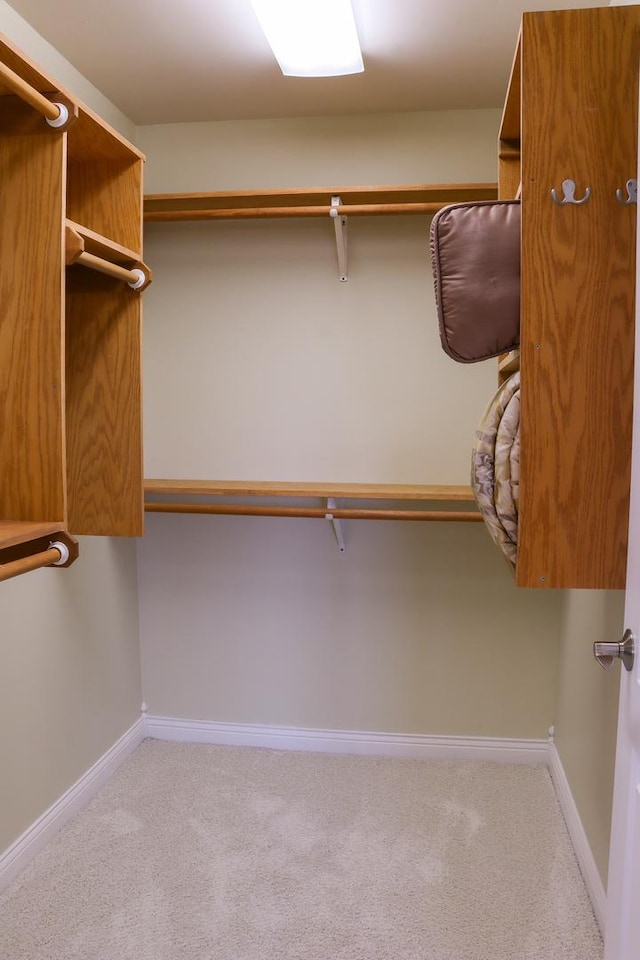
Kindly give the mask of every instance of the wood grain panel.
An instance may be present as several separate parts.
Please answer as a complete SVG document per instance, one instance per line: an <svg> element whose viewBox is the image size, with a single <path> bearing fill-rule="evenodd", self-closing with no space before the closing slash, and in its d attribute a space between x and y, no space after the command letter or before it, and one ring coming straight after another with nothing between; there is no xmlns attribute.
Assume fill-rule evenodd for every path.
<svg viewBox="0 0 640 960"><path fill-rule="evenodd" d="M68 168L67 201L67 214L70 219L98 234L136 253L136 259L142 259L142 222L141 218L142 160L136 160L125 164L107 161L99 162L70 162ZM70 138L74 128L69 133Z"/></svg>
<svg viewBox="0 0 640 960"><path fill-rule="evenodd" d="M219 503L186 503L147 501L145 505L145 512L172 513L206 515L224 515L243 516L317 518L327 519L328 508L298 506L237 504ZM446 510L426 511L416 509L332 507L329 512L332 519L382 520L432 522L483 522L483 516L477 511L450 511Z"/></svg>
<svg viewBox="0 0 640 960"><path fill-rule="evenodd" d="M143 533L143 518L140 363L140 296L121 282L95 272L70 268L67 272L67 472L69 508L68 528L73 534L139 536Z"/></svg>
<svg viewBox="0 0 640 960"><path fill-rule="evenodd" d="M521 131L521 38L519 37L514 57L501 121L499 137L503 141L519 142Z"/></svg>
<svg viewBox="0 0 640 960"><path fill-rule="evenodd" d="M636 208L619 205L614 191L636 172L638 54L640 50L640 12L636 6L598 9L524 14L522 40L522 196L521 453L520 518L517 584L525 586L624 588L630 471L633 370L635 229ZM565 177L576 181L578 198L590 187L592 197L582 206L553 204L550 188L560 192Z"/></svg>
<svg viewBox="0 0 640 960"><path fill-rule="evenodd" d="M63 277L63 176L65 164L64 134L52 137L48 132L0 137L0 209L3 213L0 234L0 435L2 439L0 462L0 516L3 520L64 521L66 516L64 474Z"/></svg>
<svg viewBox="0 0 640 960"><path fill-rule="evenodd" d="M457 485L414 485L357 483L307 482L241 481L187 480L173 479L144 479L144 489L147 494L162 494L232 496L369 499L428 501L458 501L475 502L473 492L469 486Z"/></svg>
<svg viewBox="0 0 640 960"><path fill-rule="evenodd" d="M128 141L81 103L78 121L69 132L69 158L71 163L87 163L109 161L125 165L138 160L144 160L144 155Z"/></svg>

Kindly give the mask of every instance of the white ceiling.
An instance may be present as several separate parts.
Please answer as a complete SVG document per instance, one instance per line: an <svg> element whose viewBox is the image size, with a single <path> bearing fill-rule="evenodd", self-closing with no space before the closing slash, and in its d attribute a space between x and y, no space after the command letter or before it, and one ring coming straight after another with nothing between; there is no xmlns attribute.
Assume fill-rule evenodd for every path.
<svg viewBox="0 0 640 960"><path fill-rule="evenodd" d="M249 0L9 0L11 6L131 119L138 124L490 107L502 105L522 11L606 5L606 0L541 0L353 0L365 64L365 73L341 78L283 78L255 19Z"/></svg>

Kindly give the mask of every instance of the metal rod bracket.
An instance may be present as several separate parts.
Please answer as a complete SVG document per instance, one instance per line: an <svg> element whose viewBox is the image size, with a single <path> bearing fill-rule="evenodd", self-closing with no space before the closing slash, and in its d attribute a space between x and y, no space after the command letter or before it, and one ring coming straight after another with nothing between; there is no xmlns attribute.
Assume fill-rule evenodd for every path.
<svg viewBox="0 0 640 960"><path fill-rule="evenodd" d="M348 281L347 260L347 216L339 214L339 208L341 204L341 200L340 196L332 196L330 215L334 222L336 240L339 271L339 275L338 279L343 282Z"/></svg>
<svg viewBox="0 0 640 960"><path fill-rule="evenodd" d="M346 548L342 523L340 520L335 518L332 511L336 510L336 500L333 498L327 498L327 511L325 514L325 519L331 521L333 526L334 531L338 545L339 552L343 553L346 552Z"/></svg>

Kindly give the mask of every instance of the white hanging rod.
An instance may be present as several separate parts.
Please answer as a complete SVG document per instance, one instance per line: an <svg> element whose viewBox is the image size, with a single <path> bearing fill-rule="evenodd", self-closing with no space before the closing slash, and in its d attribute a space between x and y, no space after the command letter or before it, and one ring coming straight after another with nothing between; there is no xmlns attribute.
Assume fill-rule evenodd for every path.
<svg viewBox="0 0 640 960"><path fill-rule="evenodd" d="M7 66L0 62L0 78L6 87L30 105L43 116L49 125L55 128L63 127L69 121L69 110L65 104L50 101L21 77Z"/></svg>

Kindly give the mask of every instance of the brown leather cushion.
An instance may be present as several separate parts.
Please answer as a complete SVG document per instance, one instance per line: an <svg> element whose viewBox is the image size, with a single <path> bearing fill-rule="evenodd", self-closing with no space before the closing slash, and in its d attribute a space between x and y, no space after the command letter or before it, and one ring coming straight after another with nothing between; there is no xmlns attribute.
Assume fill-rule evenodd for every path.
<svg viewBox="0 0 640 960"><path fill-rule="evenodd" d="M481 201L455 204L441 209L432 219L430 245L441 340L443 350L457 362L471 363L497 356L518 346L520 321L520 201Z"/></svg>

